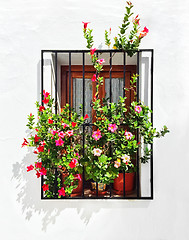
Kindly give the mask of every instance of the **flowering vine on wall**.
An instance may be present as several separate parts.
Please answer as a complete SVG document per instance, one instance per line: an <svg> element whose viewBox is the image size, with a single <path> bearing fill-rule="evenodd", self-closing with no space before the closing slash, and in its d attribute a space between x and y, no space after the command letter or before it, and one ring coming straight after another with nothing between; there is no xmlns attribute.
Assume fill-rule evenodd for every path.
<svg viewBox="0 0 189 240"><path fill-rule="evenodd" d="M117 103L112 102L107 98L100 99L99 94L100 87L104 84L104 80L101 74L105 60L96 54L97 48L93 47L94 43L92 34L93 30L88 28L89 22L83 22L83 31L89 51L90 58L94 68L94 72L91 81L96 83L96 89L92 103L92 108L95 114L93 121L92 133L85 131L86 141L84 146L85 150L85 154L83 156L83 133L82 128L89 118L87 114L83 117L81 113L78 113L67 104L62 109L61 113L57 114L53 114L54 102L49 92L43 91L43 105L36 103L38 114L36 123L33 113L29 115L27 127L31 130L31 135L27 140L25 137L22 147L26 146L33 148L33 153L37 156L37 160L34 165L27 166L27 172L35 172L37 179L44 175L44 183L42 187L46 198L72 196L75 190L81 187L81 183L83 180L83 169L85 169L85 180L93 181L99 183L108 184L113 183L122 171L127 172L136 172L136 167L133 161L136 157L137 150L142 148L143 144L147 145L153 143L153 139L164 136L169 131L165 125L159 132L153 127L149 116L151 112L150 108L136 99L136 84L138 75L134 74L131 78L129 88L125 88L125 97L120 97ZM131 19L133 14L132 10L133 6L131 2L127 2L126 10L119 34L114 39L113 48L125 51L131 57L136 53L143 37L147 35L148 31L146 27L140 32L139 15ZM151 150L146 147L144 150L144 155L140 158L143 163L147 162L151 154ZM128 106L126 105L127 93L128 90L132 91L134 96L134 101ZM111 45L111 29L105 32L105 43L109 48ZM138 131L140 138L136 137Z"/></svg>

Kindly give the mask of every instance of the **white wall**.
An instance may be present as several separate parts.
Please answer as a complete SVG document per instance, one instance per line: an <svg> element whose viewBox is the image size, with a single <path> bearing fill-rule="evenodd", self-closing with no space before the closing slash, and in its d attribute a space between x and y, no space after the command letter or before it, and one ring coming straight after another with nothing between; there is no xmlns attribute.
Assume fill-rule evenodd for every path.
<svg viewBox="0 0 189 240"><path fill-rule="evenodd" d="M30 173L26 173L26 166L35 161L34 156L25 149L20 148L26 133L27 114L36 112L34 103L38 97L39 89L39 83L40 49L85 49L82 30L82 21L91 21L90 27L94 28L95 40L97 48L103 41L104 30L111 26L114 34L123 17L125 1L121 0L53 0L0 0L0 100L1 104L0 131L0 156L1 161L0 174L1 191L0 204L0 238L7 240L32 240L38 238L42 240L61 239L71 240L76 238L80 240L112 239L145 240L189 240L188 216L189 210L188 172L189 160L188 148L189 114L188 99L189 95L188 40L189 23L188 18L189 5L187 1L165 0L134 0L135 12L140 14L142 24L150 29L149 35L143 41L141 48L155 48L154 94L154 124L159 128L165 123L172 131L163 139L155 141L154 148L154 170L155 200L149 201L40 201L40 181Z"/></svg>

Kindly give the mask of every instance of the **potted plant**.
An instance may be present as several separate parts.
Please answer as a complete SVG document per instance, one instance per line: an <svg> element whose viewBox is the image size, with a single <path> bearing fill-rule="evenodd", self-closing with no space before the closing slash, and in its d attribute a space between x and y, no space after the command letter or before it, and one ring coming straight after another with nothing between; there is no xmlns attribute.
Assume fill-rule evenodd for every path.
<svg viewBox="0 0 189 240"><path fill-rule="evenodd" d="M48 198L57 196L60 197L65 195L70 196L76 189L81 191L82 172L82 168L80 160L82 143L81 145L82 134L80 131L80 127L88 116L83 117L77 114L74 110L70 108L68 104L63 108L61 114L54 114L53 111L54 101L48 92L43 91L43 99L44 107L37 102L36 103L38 112L37 123L35 123L35 118L33 114L28 115L28 123L27 125L31 131L31 134L27 141L25 138L22 146L32 147L34 152L37 156L37 162L33 165L27 166L27 171L35 170L37 178L44 176L44 183L42 187L46 197Z"/></svg>

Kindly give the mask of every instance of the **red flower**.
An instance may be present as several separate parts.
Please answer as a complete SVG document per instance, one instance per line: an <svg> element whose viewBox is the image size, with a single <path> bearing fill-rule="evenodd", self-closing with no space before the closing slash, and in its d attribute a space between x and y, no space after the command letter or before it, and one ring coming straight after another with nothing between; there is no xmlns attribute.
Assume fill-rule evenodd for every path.
<svg viewBox="0 0 189 240"><path fill-rule="evenodd" d="M45 90L43 90L43 94L46 99L50 94L51 93L45 92Z"/></svg>
<svg viewBox="0 0 189 240"><path fill-rule="evenodd" d="M35 130L38 132L39 130L36 128Z"/></svg>
<svg viewBox="0 0 189 240"><path fill-rule="evenodd" d="M45 108L44 106L40 106L39 109L40 113L41 112L46 109Z"/></svg>
<svg viewBox="0 0 189 240"><path fill-rule="evenodd" d="M41 138L39 137L35 134L34 140L36 144L39 140Z"/></svg>
<svg viewBox="0 0 189 240"><path fill-rule="evenodd" d="M90 49L90 53L92 57L97 49L95 47L94 49Z"/></svg>
<svg viewBox="0 0 189 240"><path fill-rule="evenodd" d="M36 175L38 179L41 175L39 171L37 171L36 174Z"/></svg>
<svg viewBox="0 0 189 240"><path fill-rule="evenodd" d="M31 118L33 116L31 112L30 115Z"/></svg>
<svg viewBox="0 0 189 240"><path fill-rule="evenodd" d="M96 80L96 74L94 74L91 80L93 81L91 82L95 82Z"/></svg>
<svg viewBox="0 0 189 240"><path fill-rule="evenodd" d="M82 22L84 25L84 29L86 32L87 26L87 25L91 22Z"/></svg>
<svg viewBox="0 0 189 240"><path fill-rule="evenodd" d="M29 142L24 138L24 142L22 143L22 147L27 146Z"/></svg>
<svg viewBox="0 0 189 240"><path fill-rule="evenodd" d="M46 175L47 171L44 167L39 170L41 176L42 175Z"/></svg>
<svg viewBox="0 0 189 240"><path fill-rule="evenodd" d="M52 119L48 119L48 123L51 124L54 122Z"/></svg>
<svg viewBox="0 0 189 240"><path fill-rule="evenodd" d="M45 141L41 141L40 143L43 147L44 146L46 145Z"/></svg>
<svg viewBox="0 0 189 240"><path fill-rule="evenodd" d="M36 162L35 165L36 168L42 168L42 162Z"/></svg>
<svg viewBox="0 0 189 240"><path fill-rule="evenodd" d="M35 149L34 154L38 154L38 153Z"/></svg>
<svg viewBox="0 0 189 240"><path fill-rule="evenodd" d="M73 128L74 127L78 124L74 122L73 122L71 123Z"/></svg>
<svg viewBox="0 0 189 240"><path fill-rule="evenodd" d="M42 102L45 104L47 104L49 101L48 97L47 99L46 97Z"/></svg>
<svg viewBox="0 0 189 240"><path fill-rule="evenodd" d="M77 163L78 163L77 159L73 158L71 162L69 164L70 168L75 168Z"/></svg>
<svg viewBox="0 0 189 240"><path fill-rule="evenodd" d="M62 195L65 196L65 191L63 187L59 190L58 191L60 197Z"/></svg>
<svg viewBox="0 0 189 240"><path fill-rule="evenodd" d="M32 165L28 166L27 167L27 172L28 172L34 169L34 166Z"/></svg>
<svg viewBox="0 0 189 240"><path fill-rule="evenodd" d="M37 148L38 152L43 152L44 150L44 146L40 146Z"/></svg>
<svg viewBox="0 0 189 240"><path fill-rule="evenodd" d="M45 184L42 186L43 190L44 191L50 190L49 189L49 185L47 184Z"/></svg>
<svg viewBox="0 0 189 240"><path fill-rule="evenodd" d="M86 114L84 118L84 120L89 118L88 114Z"/></svg>

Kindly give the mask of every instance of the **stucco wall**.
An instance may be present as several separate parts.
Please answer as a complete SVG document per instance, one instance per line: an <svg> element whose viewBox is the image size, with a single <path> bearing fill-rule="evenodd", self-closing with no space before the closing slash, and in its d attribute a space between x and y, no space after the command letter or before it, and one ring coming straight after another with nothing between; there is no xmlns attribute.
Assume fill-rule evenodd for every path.
<svg viewBox="0 0 189 240"><path fill-rule="evenodd" d="M154 148L154 172L155 200L148 201L40 201L40 181L31 174L26 172L26 166L35 161L34 157L25 149L21 149L21 144L26 133L27 114L36 112L34 103L38 97L40 76L39 72L40 56L40 49L85 49L82 30L82 20L91 22L90 27L94 28L95 46L99 47L103 41L104 30L111 26L114 35L123 17L125 1L121 0L98 0L94 1L86 0L39 0L0 0L0 100L1 104L0 131L0 157L1 161L0 174L1 189L0 206L0 237L7 240L60 239L70 240L74 239L89 240L99 239L160 240L189 240L189 234L188 223L189 219L188 162L189 157L188 150L189 111L188 104L189 91L188 44L188 19L189 5L187 1L157 0L133 1L135 8L135 12L140 14L142 24L150 29L149 35L144 39L141 48L154 48L155 52L154 85L154 125L160 128L164 123L169 127L171 132L163 139L155 141Z"/></svg>

